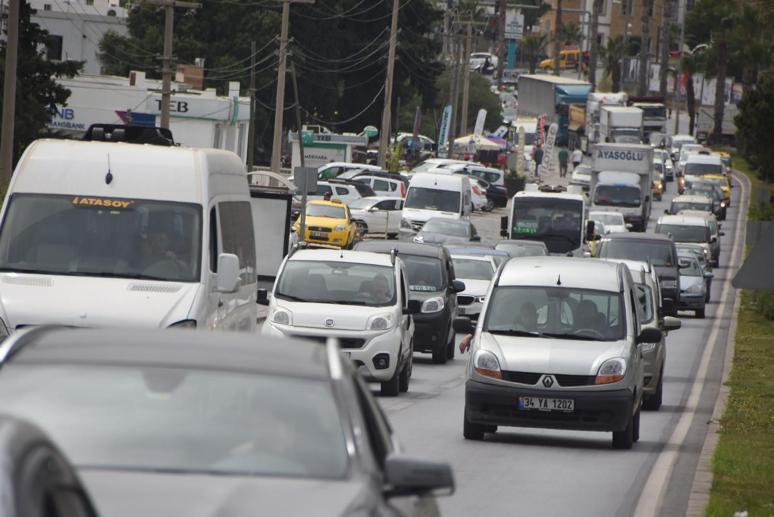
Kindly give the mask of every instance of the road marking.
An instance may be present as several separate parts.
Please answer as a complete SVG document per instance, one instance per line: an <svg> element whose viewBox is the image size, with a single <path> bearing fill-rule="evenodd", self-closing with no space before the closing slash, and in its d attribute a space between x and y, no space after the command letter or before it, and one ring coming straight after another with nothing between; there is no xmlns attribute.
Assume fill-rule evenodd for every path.
<svg viewBox="0 0 774 517"><path fill-rule="evenodd" d="M648 517L660 515L664 497L666 485L669 481L679 455L680 447L684 442L696 412L705 383L710 360L717 345L717 336L724 319L717 316L707 343L701 358L700 363L684 410L668 441L659 455L650 473L639 498L634 515L636 517ZM739 216L736 222L734 242L728 266L729 275L725 280L721 296L721 301L715 314L720 316L724 314L727 303L727 295L732 279L731 273L738 267L739 257L738 248L744 244L740 238L742 234L742 223L746 218L746 205L744 201L747 188L743 181L737 180L742 187L742 193L740 197Z"/></svg>

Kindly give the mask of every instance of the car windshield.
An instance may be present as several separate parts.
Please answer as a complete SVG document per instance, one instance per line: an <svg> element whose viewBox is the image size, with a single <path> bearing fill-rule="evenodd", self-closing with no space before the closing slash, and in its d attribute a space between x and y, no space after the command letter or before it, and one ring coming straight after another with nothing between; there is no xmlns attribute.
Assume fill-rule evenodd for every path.
<svg viewBox="0 0 774 517"><path fill-rule="evenodd" d="M452 257L456 277L461 279L480 280L489 280L493 277L494 271L492 264L489 260L478 260L456 257Z"/></svg>
<svg viewBox="0 0 774 517"><path fill-rule="evenodd" d="M688 175L697 176L713 174L723 174L723 168L722 164L693 163L686 163L684 167L684 174Z"/></svg>
<svg viewBox="0 0 774 517"><path fill-rule="evenodd" d="M468 223L436 218L430 220L422 227L422 232L435 233L460 237L468 237L470 234L470 228Z"/></svg>
<svg viewBox="0 0 774 517"><path fill-rule="evenodd" d="M707 202L675 202L673 201L670 208L670 212L673 214L677 214L681 211L686 210L695 210L708 212L712 212L712 203L709 199Z"/></svg>
<svg viewBox="0 0 774 517"><path fill-rule="evenodd" d="M201 276L200 265L202 232L201 223L201 207L194 204L174 203L147 200L78 196L15 194L10 199L0 238L0 270L38 274L133 278L167 281L198 282Z"/></svg>
<svg viewBox="0 0 774 517"><path fill-rule="evenodd" d="M691 257L681 257L682 266L680 270L680 275L685 276L696 277L703 276L703 272L698 262L695 258Z"/></svg>
<svg viewBox="0 0 774 517"><path fill-rule="evenodd" d="M598 185L594 194L594 204L601 206L611 206L634 207L640 206L640 191L639 187L628 185Z"/></svg>
<svg viewBox="0 0 774 517"><path fill-rule="evenodd" d="M347 305L386 306L394 305L396 300L395 278L392 267L335 261L321 261L289 260L281 274L275 294L277 298L303 302Z"/></svg>
<svg viewBox="0 0 774 517"><path fill-rule="evenodd" d="M625 337L626 327L623 308L623 298L621 293L561 287L524 287L502 286L494 289L485 322L484 331L496 334L519 334L528 333L540 336L583 340L614 341ZM546 346L550 346L550 341L546 341Z"/></svg>
<svg viewBox="0 0 774 517"><path fill-rule="evenodd" d="M669 235L671 239L677 242L690 242L699 243L708 241L708 229L706 226L690 225L667 224L657 224L655 232L663 234Z"/></svg>
<svg viewBox="0 0 774 517"><path fill-rule="evenodd" d="M410 291L423 292L437 292L443 290L445 285L443 268L440 260L436 258L416 255L399 254L406 267Z"/></svg>
<svg viewBox="0 0 774 517"><path fill-rule="evenodd" d="M344 207L340 206L317 204L308 204L306 211L306 215L309 217L318 217L340 219L346 219L346 212Z"/></svg>
<svg viewBox="0 0 774 517"><path fill-rule="evenodd" d="M581 244L583 205L581 200L542 197L536 198L525 197L516 199L514 203L511 234L513 238L543 241L551 253L565 253L579 248Z"/></svg>
<svg viewBox="0 0 774 517"><path fill-rule="evenodd" d="M624 226L625 224L624 218L622 214L614 212L592 212L589 214L589 218L602 222L605 226Z"/></svg>
<svg viewBox="0 0 774 517"><path fill-rule="evenodd" d="M674 267L676 263L673 244L661 241L642 241L631 239L612 239L603 243L600 252L600 258L610 258L628 260L632 260L644 262L651 261L654 266Z"/></svg>
<svg viewBox="0 0 774 517"><path fill-rule="evenodd" d="M135 366L116 367L69 365L16 365L4 370L0 383L0 405L4 412L29 420L47 431L71 461L79 468L222 475L343 478L348 470L348 457L340 415L329 381L278 376Z"/></svg>
<svg viewBox="0 0 774 517"><path fill-rule="evenodd" d="M644 284L639 284L635 284L636 291L635 292L638 302L638 317L642 323L648 323L653 320L654 315L653 306L653 293L650 287Z"/></svg>
<svg viewBox="0 0 774 517"><path fill-rule="evenodd" d="M460 210L460 192L418 187L410 187L406 199L404 206L408 208L432 210L458 213Z"/></svg>
<svg viewBox="0 0 774 517"><path fill-rule="evenodd" d="M702 187L693 185L690 189L686 189L684 193L686 195L697 195L706 197L712 199L718 200L722 198L722 193L717 191L714 187L710 186L703 188Z"/></svg>
<svg viewBox="0 0 774 517"><path fill-rule="evenodd" d="M510 257L520 257L543 256L547 255L547 251L544 247L528 244L523 244L516 242L501 242L496 245L495 249L502 250L509 254Z"/></svg>

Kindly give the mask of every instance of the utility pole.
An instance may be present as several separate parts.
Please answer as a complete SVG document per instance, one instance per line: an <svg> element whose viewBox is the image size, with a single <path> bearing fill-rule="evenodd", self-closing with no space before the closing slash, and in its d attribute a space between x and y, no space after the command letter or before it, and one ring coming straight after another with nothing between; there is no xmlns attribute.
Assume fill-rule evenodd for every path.
<svg viewBox="0 0 774 517"><path fill-rule="evenodd" d="M2 142L0 146L0 162L1 172L0 189L6 190L12 176L13 170L14 137L15 117L15 106L18 51L19 19L20 0L10 0L7 24L7 34L4 79L2 128Z"/></svg>
<svg viewBox="0 0 774 517"><path fill-rule="evenodd" d="M459 102L460 90L459 86L460 74L460 61L459 56L461 51L460 46L458 30L459 30L456 20L451 27L453 28L451 47L452 51L451 72L451 86L450 90L451 96L450 103L452 107L448 145L449 143L449 156L450 158L453 150L453 143L456 138L458 126L457 121L459 117Z"/></svg>
<svg viewBox="0 0 774 517"><path fill-rule="evenodd" d="M595 91L596 87L596 76L599 51L598 29L599 25L599 17L603 4L603 0L592 0L592 9L590 31L590 50L588 78L592 86L592 91Z"/></svg>
<svg viewBox="0 0 774 517"><path fill-rule="evenodd" d="M682 97L680 87L680 83L682 79L683 71L682 62L683 64L684 41L685 31L685 0L679 0L678 11L678 20L680 21L679 58L680 59L678 67L679 73L675 81L675 87L674 102L676 111L673 135L679 134L679 130L680 110L682 101Z"/></svg>
<svg viewBox="0 0 774 517"><path fill-rule="evenodd" d="M271 163L271 170L276 173L279 173L281 166L281 157L283 126L284 102L286 78L288 38L289 27L290 3L296 3L313 4L315 0L281 0L282 4L281 31L279 49L279 61L275 102L275 113L273 141Z"/></svg>
<svg viewBox="0 0 774 517"><path fill-rule="evenodd" d="M400 4L399 0L393 0L392 17L391 23L388 56L388 63L386 80L384 98L384 103L380 133L380 138L378 160L378 164L380 168L384 169L386 164L386 157L391 131L391 109L396 47L397 45L397 35L399 11Z"/></svg>
<svg viewBox="0 0 774 517"><path fill-rule="evenodd" d="M648 92L648 63L650 36L650 21L651 13L648 12L654 9L654 0L643 0L641 4L641 33L639 59L638 95L645 96Z"/></svg>
<svg viewBox="0 0 774 517"><path fill-rule="evenodd" d="M498 0L499 4L498 33L499 44L498 49L497 83L498 91L501 89L503 82L503 77L504 63L506 54L505 49L505 32L506 18L507 0Z"/></svg>
<svg viewBox="0 0 774 517"><path fill-rule="evenodd" d="M674 0L664 0L664 8L661 29L661 43L659 64L660 64L660 78L659 90L660 96L666 100L667 92L667 76L669 60L672 20L672 10Z"/></svg>
<svg viewBox="0 0 774 517"><path fill-rule="evenodd" d="M300 161L300 166L305 167L304 149L302 129L301 106L295 68L294 66L290 68L296 106L295 108ZM300 214L299 227L302 241L305 240L306 234L306 218L307 196L307 189L305 188L302 194L302 209Z"/></svg>
<svg viewBox="0 0 774 517"><path fill-rule="evenodd" d="M561 39L560 41L562 26L562 0L557 0L557 7L555 19L554 54L554 76L560 76L561 46Z"/></svg>
<svg viewBox="0 0 774 517"><path fill-rule="evenodd" d="M165 12L164 37L162 64L162 91L160 125L163 128L169 128L170 120L170 108L171 94L172 66L173 39L174 19L174 8L179 7L191 9L199 8L202 4L178 0L142 0L146 3L163 7Z"/></svg>
<svg viewBox="0 0 774 517"><path fill-rule="evenodd" d="M256 73L255 69L256 65L256 54L257 52L255 39L251 43L251 67L249 92L250 96L250 113L248 135L248 141L246 162L248 171L251 171L254 163L255 130L256 132L255 122L256 98Z"/></svg>
<svg viewBox="0 0 774 517"><path fill-rule="evenodd" d="M464 74L463 93L461 113L460 132L463 136L467 134L467 130L469 103L470 66L466 61L469 57L471 53L472 37L472 20L468 20L463 63L464 69Z"/></svg>

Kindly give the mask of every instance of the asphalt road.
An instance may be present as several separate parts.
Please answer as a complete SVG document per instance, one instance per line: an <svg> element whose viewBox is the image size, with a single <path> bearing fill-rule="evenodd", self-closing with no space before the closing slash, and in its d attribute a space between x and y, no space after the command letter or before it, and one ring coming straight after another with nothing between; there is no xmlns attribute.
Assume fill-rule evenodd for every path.
<svg viewBox="0 0 774 517"><path fill-rule="evenodd" d="M463 440L464 370L469 355L457 356L446 365L433 365L429 356L417 354L409 392L397 398L380 398L381 403L408 452L452 463L457 483L457 494L441 500L441 509L448 516L499 515L685 515L695 470L719 387L735 291L729 284L740 261L741 246L734 247L738 226L741 186L735 179L732 203L723 226L721 265L715 272L706 319L695 319L692 313L680 313L684 327L668 336L664 404L658 412L642 411L641 438L631 451L612 450L609 433L563 431L517 428L501 428L481 442ZM485 239L499 239L499 219L507 210L500 209L490 214L473 216L473 221ZM652 212L651 229L677 190L672 181L662 202L656 202ZM735 269L729 270L732 250L735 254Z"/></svg>

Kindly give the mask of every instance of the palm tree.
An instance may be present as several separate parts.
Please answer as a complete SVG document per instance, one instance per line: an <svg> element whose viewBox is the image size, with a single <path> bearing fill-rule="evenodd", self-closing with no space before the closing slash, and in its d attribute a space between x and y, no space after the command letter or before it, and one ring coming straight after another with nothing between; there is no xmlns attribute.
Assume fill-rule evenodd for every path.
<svg viewBox="0 0 774 517"><path fill-rule="evenodd" d="M611 76L612 86L613 93L621 90L621 63L625 56L626 51L622 36L614 37L608 39L607 44L601 51L605 72Z"/></svg>
<svg viewBox="0 0 774 517"><path fill-rule="evenodd" d="M701 62L698 56L686 53L681 59L681 66L682 74L686 76L686 101L689 118L689 134L693 135L695 126L696 114L696 102L694 85L693 80L693 76L699 71ZM701 99L699 99L699 110L701 107Z"/></svg>
<svg viewBox="0 0 774 517"><path fill-rule="evenodd" d="M541 33L539 34L531 34L524 37L521 42L521 46L522 48L529 67L529 73L534 75L539 59L544 53L549 41L549 36Z"/></svg>
<svg viewBox="0 0 774 517"><path fill-rule="evenodd" d="M559 32L560 42L565 45L579 45L582 41L584 37L583 29L575 22L571 22L562 26Z"/></svg>
<svg viewBox="0 0 774 517"><path fill-rule="evenodd" d="M561 50L560 39L560 35L563 27L562 20L562 0L557 0L557 7L555 19L554 49L554 75L559 76L560 74L560 54Z"/></svg>

